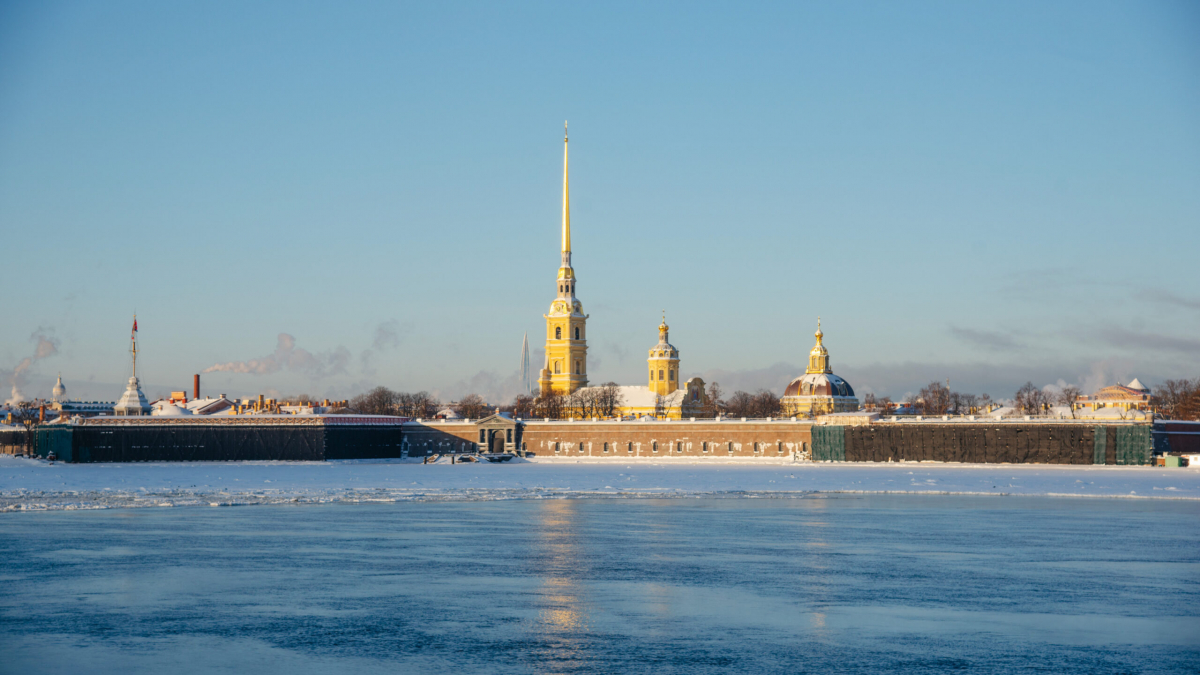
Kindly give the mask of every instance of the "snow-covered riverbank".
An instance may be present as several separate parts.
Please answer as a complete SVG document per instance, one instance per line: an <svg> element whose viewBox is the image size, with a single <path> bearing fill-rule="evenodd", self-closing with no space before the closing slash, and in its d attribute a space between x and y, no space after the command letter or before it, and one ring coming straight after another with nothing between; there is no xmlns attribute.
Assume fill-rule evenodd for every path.
<svg viewBox="0 0 1200 675"><path fill-rule="evenodd" d="M814 494L857 493L974 494L1127 498L1200 499L1200 469L1034 465L884 464L814 464L767 460L741 461L633 460L547 460L498 464L423 464L394 461L84 464L55 464L0 455L0 511L24 510L379 501L475 500L581 497L628 498L711 496L738 497L801 497Z"/></svg>

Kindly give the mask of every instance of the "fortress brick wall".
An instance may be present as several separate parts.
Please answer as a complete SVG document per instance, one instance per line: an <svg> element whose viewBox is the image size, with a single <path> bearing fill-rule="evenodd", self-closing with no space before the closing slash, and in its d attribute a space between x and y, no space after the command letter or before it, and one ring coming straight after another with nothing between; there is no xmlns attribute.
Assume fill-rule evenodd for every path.
<svg viewBox="0 0 1200 675"><path fill-rule="evenodd" d="M757 420L744 422L731 420L661 421L528 421L524 423L521 446L524 451L537 457L734 457L789 457L794 453L806 458L811 442L811 423L786 420Z"/></svg>

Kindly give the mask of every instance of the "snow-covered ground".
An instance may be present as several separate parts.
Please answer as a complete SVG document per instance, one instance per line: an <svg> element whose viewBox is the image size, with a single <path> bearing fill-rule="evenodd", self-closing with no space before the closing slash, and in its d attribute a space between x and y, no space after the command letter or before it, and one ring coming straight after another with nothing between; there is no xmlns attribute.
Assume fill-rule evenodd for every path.
<svg viewBox="0 0 1200 675"><path fill-rule="evenodd" d="M972 465L924 463L877 464L816 464L762 459L737 461L703 460L563 460L515 461L503 464L424 464L396 461L67 464L0 456L0 511L165 506L386 501L477 500L582 497L630 498L710 496L739 497L797 497L817 493L880 493L1026 495L1200 500L1200 469L1039 465Z"/></svg>

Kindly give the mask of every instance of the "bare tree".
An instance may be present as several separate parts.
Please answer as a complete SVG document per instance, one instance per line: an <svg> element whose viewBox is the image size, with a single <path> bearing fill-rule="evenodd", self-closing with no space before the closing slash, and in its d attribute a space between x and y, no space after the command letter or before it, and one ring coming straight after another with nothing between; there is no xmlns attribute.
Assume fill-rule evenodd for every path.
<svg viewBox="0 0 1200 675"><path fill-rule="evenodd" d="M992 399L989 394L983 393L978 397L977 402L977 407L981 410L990 406L994 403Z"/></svg>
<svg viewBox="0 0 1200 675"><path fill-rule="evenodd" d="M877 409L881 415L888 414L894 409L894 405L890 397L885 396L877 400Z"/></svg>
<svg viewBox="0 0 1200 675"><path fill-rule="evenodd" d="M738 390L731 395L726 403L725 408L727 414L733 417L748 417L752 416L753 404L753 396L744 391Z"/></svg>
<svg viewBox="0 0 1200 675"><path fill-rule="evenodd" d="M511 411L515 417L522 418L533 416L533 409L534 397L526 394L518 394L511 405Z"/></svg>
<svg viewBox="0 0 1200 675"><path fill-rule="evenodd" d="M1200 421L1200 386L1197 386L1188 398L1182 401L1177 407L1174 414L1175 419L1187 421Z"/></svg>
<svg viewBox="0 0 1200 675"><path fill-rule="evenodd" d="M623 396L619 387L616 383L610 381L596 388L597 394L595 402L595 412L598 416L605 417L612 417L616 415L618 410L623 404Z"/></svg>
<svg viewBox="0 0 1200 675"><path fill-rule="evenodd" d="M366 393L351 399L349 406L361 414L382 415L392 415L397 414L398 394L386 387L379 386Z"/></svg>
<svg viewBox="0 0 1200 675"><path fill-rule="evenodd" d="M654 405L654 418L661 418L665 413L665 398L660 394L655 394Z"/></svg>
<svg viewBox="0 0 1200 675"><path fill-rule="evenodd" d="M1014 406L1021 412L1028 415L1034 415L1041 414L1045 408L1049 405L1049 398L1044 391L1034 386L1032 382L1028 382L1018 390L1014 396Z"/></svg>
<svg viewBox="0 0 1200 675"><path fill-rule="evenodd" d="M470 419L479 419L485 416L488 407L485 401L480 395L471 393L461 398L458 403L458 411L461 416Z"/></svg>
<svg viewBox="0 0 1200 675"><path fill-rule="evenodd" d="M707 405L711 417L714 417L723 410L724 402L722 398L723 394L722 389L718 383L714 381L707 385L707 397L708 401Z"/></svg>
<svg viewBox="0 0 1200 675"><path fill-rule="evenodd" d="M554 419L562 419L564 415L565 401L565 397L558 392L550 391L550 392L542 394L532 401L530 406L532 415L535 417Z"/></svg>
<svg viewBox="0 0 1200 675"><path fill-rule="evenodd" d="M759 418L776 417L780 414L781 408L780 398L773 392L761 388L753 397L752 408L752 415Z"/></svg>
<svg viewBox="0 0 1200 675"><path fill-rule="evenodd" d="M920 391L919 396L922 402L923 414L932 415L942 415L947 414L951 406L951 393L949 389L940 382L934 381Z"/></svg>
<svg viewBox="0 0 1200 675"><path fill-rule="evenodd" d="M10 406L12 418L14 423L24 428L23 441L26 455L32 455L34 446L34 431L41 422L41 407L43 401L20 401Z"/></svg>

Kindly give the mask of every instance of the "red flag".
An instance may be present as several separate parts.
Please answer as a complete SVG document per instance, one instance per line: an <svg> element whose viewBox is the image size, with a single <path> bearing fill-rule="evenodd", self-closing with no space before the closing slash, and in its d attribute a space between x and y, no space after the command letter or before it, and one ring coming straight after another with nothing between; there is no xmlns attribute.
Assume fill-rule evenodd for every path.
<svg viewBox="0 0 1200 675"><path fill-rule="evenodd" d="M138 329L137 326L137 322L135 317L134 321L131 334L131 339L134 339L136 337L135 335Z"/></svg>

